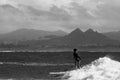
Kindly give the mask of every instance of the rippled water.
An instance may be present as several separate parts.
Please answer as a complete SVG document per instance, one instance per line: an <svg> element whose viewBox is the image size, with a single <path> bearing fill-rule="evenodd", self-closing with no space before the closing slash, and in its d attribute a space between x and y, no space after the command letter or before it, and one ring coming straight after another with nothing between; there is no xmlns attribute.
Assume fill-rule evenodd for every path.
<svg viewBox="0 0 120 80"><path fill-rule="evenodd" d="M58 73L58 75L57 76L57 72L65 72L66 71L73 70L74 68L74 64L73 59L72 52L40 52L19 52L19 53L14 52L8 53L0 53L0 80L59 80L62 75L63 77L63 73L61 76L60 73ZM108 55L110 53L95 52L80 52L80 55L82 59L82 65L87 64L97 59L102 56ZM110 52L115 59L120 60L120 53L113 53L115 52L111 53ZM115 57L113 56L114 54L115 56Z"/></svg>
<svg viewBox="0 0 120 80"><path fill-rule="evenodd" d="M55 64L47 63L28 63L12 62L0 62L0 77L2 77L0 80L59 80L59 75L54 75L50 73L54 72L58 72L63 71L66 69L68 69L68 67L75 65L71 63L57 64L53 63Z"/></svg>

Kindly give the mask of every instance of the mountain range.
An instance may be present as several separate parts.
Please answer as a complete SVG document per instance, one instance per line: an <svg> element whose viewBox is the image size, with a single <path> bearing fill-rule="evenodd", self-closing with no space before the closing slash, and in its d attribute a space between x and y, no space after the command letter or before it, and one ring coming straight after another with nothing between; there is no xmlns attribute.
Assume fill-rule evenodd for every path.
<svg viewBox="0 0 120 80"><path fill-rule="evenodd" d="M111 32L103 33L104 35L112 39L119 40L120 42L120 31L115 31Z"/></svg>
<svg viewBox="0 0 120 80"><path fill-rule="evenodd" d="M0 36L0 40L9 41L7 42L11 41L16 44L16 40L17 41L17 45L27 45L31 46L32 44L32 46L47 47L68 47L85 46L116 46L120 45L120 42L119 41L108 37L103 34L93 30L94 29L89 29L84 32L78 28L74 30L70 33L69 34L63 31L55 31L53 32L40 30L28 29L22 29L18 30L5 34L1 34Z"/></svg>
<svg viewBox="0 0 120 80"><path fill-rule="evenodd" d="M91 29L88 29L88 30L84 32L82 31L78 28L76 29L67 35L66 35L62 37L56 38L45 41L40 42L40 41L36 44L40 43L40 45L45 45L49 46L47 45L52 46L50 45L55 46L99 46L114 45L119 45L120 43L119 41L112 39L100 33L98 33L98 32Z"/></svg>
<svg viewBox="0 0 120 80"><path fill-rule="evenodd" d="M39 30L31 29L18 29L18 30L4 34L0 34L0 41L9 42L14 42L18 41L16 42L20 41L33 40L35 40L46 39L54 37L63 36L67 34L66 32L60 30L56 31L52 31L54 32L50 31Z"/></svg>

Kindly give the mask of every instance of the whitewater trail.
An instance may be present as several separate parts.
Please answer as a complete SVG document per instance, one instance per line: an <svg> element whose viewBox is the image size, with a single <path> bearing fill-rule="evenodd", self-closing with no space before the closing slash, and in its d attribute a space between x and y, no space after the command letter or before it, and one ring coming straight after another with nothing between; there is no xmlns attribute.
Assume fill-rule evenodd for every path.
<svg viewBox="0 0 120 80"><path fill-rule="evenodd" d="M107 57L103 57L105 58L101 58L92 62L92 63L81 68L76 70L68 71L66 72L62 78L62 80L120 80L120 62L113 60Z"/></svg>

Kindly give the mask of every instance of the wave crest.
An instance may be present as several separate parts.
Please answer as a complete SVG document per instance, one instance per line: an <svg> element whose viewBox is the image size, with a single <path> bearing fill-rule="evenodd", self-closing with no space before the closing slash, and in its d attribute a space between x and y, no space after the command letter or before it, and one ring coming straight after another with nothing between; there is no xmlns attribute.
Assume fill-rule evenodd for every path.
<svg viewBox="0 0 120 80"><path fill-rule="evenodd" d="M79 69L66 72L62 78L62 80L120 80L120 62L113 60L107 57L103 57L105 58L100 58L94 61L90 64L83 67Z"/></svg>

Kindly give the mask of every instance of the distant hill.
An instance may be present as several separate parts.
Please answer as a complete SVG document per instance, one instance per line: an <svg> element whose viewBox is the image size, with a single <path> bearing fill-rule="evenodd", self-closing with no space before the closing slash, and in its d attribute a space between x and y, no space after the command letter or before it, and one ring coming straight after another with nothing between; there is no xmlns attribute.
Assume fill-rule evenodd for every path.
<svg viewBox="0 0 120 80"><path fill-rule="evenodd" d="M112 32L102 33L105 35L111 38L112 39L119 40L120 42L120 31L115 31L117 32Z"/></svg>
<svg viewBox="0 0 120 80"><path fill-rule="evenodd" d="M46 45L58 45L56 46L60 45L59 46L65 45L70 46L91 46L92 45L97 46L112 45L118 45L119 43L119 41L111 39L107 37L102 34L97 32L98 31L93 31L92 29L88 29L88 30L84 32L82 31L78 28L76 29L69 34L63 37L58 38L49 40L46 42L45 41Z"/></svg>
<svg viewBox="0 0 120 80"><path fill-rule="evenodd" d="M0 41L6 41L11 42L20 41L33 40L37 40L45 38L46 36L50 36L48 37L50 38L58 36L65 36L67 33L63 31L59 30L60 31L52 31L54 32L48 31L39 30L31 29L20 29L9 33L3 34L0 35Z"/></svg>
<svg viewBox="0 0 120 80"><path fill-rule="evenodd" d="M17 48L25 48L26 49L26 48L29 48L29 49L49 49L49 48L58 48L61 49L61 48L74 48L74 47L103 47L104 49L105 47L118 47L120 45L120 42L117 40L112 39L102 34L102 33L100 33L91 29L88 29L87 31L84 32L78 28L73 31L71 33L68 34L63 36L63 35L61 36L60 34L58 38L58 35L56 34L57 36L54 35L51 35L52 34L56 32L53 32L52 33L47 31L47 32L45 31L45 33L42 35L42 33L40 34L39 31L38 32L35 30L35 33L33 33L34 32L34 30L31 30L30 31L28 30L28 32L26 32L26 30L25 30L25 33L24 33L24 30L22 30L23 32L21 33L21 30L20 31L21 34L18 35L19 32L19 30L17 32L16 31L15 32L11 32L14 33L14 37L13 37L13 35L12 35L13 38L15 37L15 39L20 39L21 40L21 37L20 36L22 34L22 36L24 35L24 38L26 36L26 38L25 38L26 40L25 41L19 41L19 42L17 42L17 44L13 44L13 45L11 44L9 45L9 44L1 44L1 45L4 45L2 47L4 46L4 47L8 47L9 48L10 47L16 48L17 47ZM45 36L44 38L41 39L38 39L38 36ZM29 40L27 40L29 36L30 39ZM37 37L34 36L38 35ZM10 38L9 39L10 39L11 37L9 36ZM42 32L41 30L40 32ZM22 33L24 33L23 35ZM8 33L7 35L9 35ZM46 36L47 34L48 36ZM34 40L33 37L34 37ZM35 34L33 35L33 34ZM50 34L48 35L48 34ZM33 31L33 32L32 32ZM44 32L44 31L43 32ZM37 33L36 33L37 32ZM16 33L16 34L15 34ZM49 36L50 35L50 36ZM16 37L15 37L16 36ZM20 38L19 38L20 37ZM23 38L23 37L22 38ZM31 37L32 37L32 38ZM40 38L40 37L39 37ZM35 39L36 38L36 39ZM31 40L30 40L31 39Z"/></svg>

